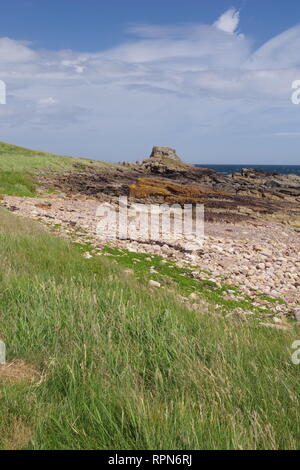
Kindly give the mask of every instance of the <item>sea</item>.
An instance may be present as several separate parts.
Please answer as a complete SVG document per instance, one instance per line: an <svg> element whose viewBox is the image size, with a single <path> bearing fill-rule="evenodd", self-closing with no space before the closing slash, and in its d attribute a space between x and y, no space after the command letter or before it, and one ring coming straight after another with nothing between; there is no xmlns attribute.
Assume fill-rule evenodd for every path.
<svg viewBox="0 0 300 470"><path fill-rule="evenodd" d="M218 164L214 165L208 164L198 164L195 166L200 167L209 168L214 170L220 173L229 174L239 172L243 168L253 168L258 170L265 171L272 173L285 174L295 174L300 176L300 165L262 165L240 164L242 165L234 164Z"/></svg>

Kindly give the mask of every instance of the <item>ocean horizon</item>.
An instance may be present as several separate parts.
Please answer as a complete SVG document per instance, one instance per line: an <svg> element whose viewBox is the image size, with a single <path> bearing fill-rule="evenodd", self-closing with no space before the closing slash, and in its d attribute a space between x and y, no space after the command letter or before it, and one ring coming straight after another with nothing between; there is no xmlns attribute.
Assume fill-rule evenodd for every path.
<svg viewBox="0 0 300 470"><path fill-rule="evenodd" d="M229 174L240 172L244 168L251 168L272 173L285 174L294 174L300 176L300 165L266 165L244 164L196 164L195 166L199 167L208 168L212 169L220 173Z"/></svg>

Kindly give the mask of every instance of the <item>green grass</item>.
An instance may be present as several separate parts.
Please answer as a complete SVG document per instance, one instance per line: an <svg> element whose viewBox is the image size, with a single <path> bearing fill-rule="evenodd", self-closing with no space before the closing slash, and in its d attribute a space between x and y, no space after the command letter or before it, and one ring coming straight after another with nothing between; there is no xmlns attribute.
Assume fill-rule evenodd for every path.
<svg viewBox="0 0 300 470"><path fill-rule="evenodd" d="M7 171L0 171L0 194L14 195L23 196L33 197L36 192L36 184L33 178L29 175L23 174L19 172Z"/></svg>
<svg viewBox="0 0 300 470"><path fill-rule="evenodd" d="M167 263L161 264L162 256L152 255L150 260L148 254L130 252L118 249L110 246L106 246L103 251L110 254L118 263L121 267L133 269L137 277L145 281L152 279L162 283L163 285L176 287L176 292L183 296L187 296L192 293L198 294L203 299L212 304L215 304L221 307L224 313L228 313L233 310L239 308L259 314L269 313L264 309L253 305L253 299L242 295L237 288L230 285L222 284L217 285L216 282L205 279L193 279L192 272L197 268L188 266L182 267L177 266L175 262L170 260ZM228 294L228 290L234 292L236 297L231 300L224 298ZM82 251L91 251L93 247L90 243L81 247ZM277 303L277 299L270 298L270 304L282 303L281 298ZM157 273L151 273L150 267L154 267Z"/></svg>
<svg viewBox="0 0 300 470"><path fill-rule="evenodd" d="M65 156L61 156L45 152L37 151L0 142L0 194L5 194L21 196L34 196L37 180L37 176L39 172L60 171L77 171L86 168L99 168L111 165L104 162L89 159L75 158Z"/></svg>
<svg viewBox="0 0 300 470"><path fill-rule="evenodd" d="M262 300L266 300L268 302L273 303L284 304L286 303L285 300L284 300L280 298L275 298L264 295L261 295L260 298Z"/></svg>
<svg viewBox="0 0 300 470"><path fill-rule="evenodd" d="M0 171L27 172L31 172L37 170L43 170L47 169L58 170L70 170L75 169L74 165L79 164L90 167L101 167L111 165L107 163L90 159L74 158L66 156L62 156L40 151L33 150L1 142L0 143Z"/></svg>
<svg viewBox="0 0 300 470"><path fill-rule="evenodd" d="M48 234L38 225L1 211L0 218L0 336L7 344L9 361L21 359L42 372L42 380L32 384L0 382L0 448L66 449L297 449L300 443L299 368L291 363L292 344L299 336L300 330L278 331L236 319L227 320L215 314L213 307L209 315L190 311L177 303L172 289L149 289L143 277L125 276L120 266L112 264L110 257L96 257L86 260L77 246ZM25 426L27 439L18 434Z"/></svg>

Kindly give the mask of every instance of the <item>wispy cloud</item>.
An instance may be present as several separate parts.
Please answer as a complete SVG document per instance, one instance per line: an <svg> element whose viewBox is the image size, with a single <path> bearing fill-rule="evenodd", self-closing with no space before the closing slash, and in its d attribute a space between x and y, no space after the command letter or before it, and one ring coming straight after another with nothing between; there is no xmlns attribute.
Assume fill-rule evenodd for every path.
<svg viewBox="0 0 300 470"><path fill-rule="evenodd" d="M198 149L204 141L207 149L211 138L213 151L224 152L224 142L228 142L228 135L244 135L251 126L252 137L266 126L263 116L266 110L272 109L274 125L289 125L296 112L290 101L291 82L300 77L300 26L296 26L270 40L258 50L254 50L252 40L238 32L240 13L232 7L219 17L213 25L194 24L174 26L130 25L131 40L116 47L96 53L81 53L69 50L54 51L34 49L31 44L6 38L0 38L1 79L6 81L8 97L6 106L0 107L1 138L28 145L43 147L64 153L87 154L115 160L143 157L154 142L178 146L182 154L188 153L188 160L200 160ZM278 132L289 133L289 128L282 128ZM214 142L218 136L219 148Z"/></svg>
<svg viewBox="0 0 300 470"><path fill-rule="evenodd" d="M300 137L300 132L298 131L294 131L296 132L279 132L272 134L278 137Z"/></svg>

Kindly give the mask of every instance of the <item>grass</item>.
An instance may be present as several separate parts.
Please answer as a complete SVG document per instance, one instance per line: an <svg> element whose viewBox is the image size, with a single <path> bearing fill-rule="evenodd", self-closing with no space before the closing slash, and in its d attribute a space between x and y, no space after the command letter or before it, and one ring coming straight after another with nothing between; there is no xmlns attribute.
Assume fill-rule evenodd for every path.
<svg viewBox="0 0 300 470"><path fill-rule="evenodd" d="M7 343L8 361L22 361L42 377L34 382L1 380L0 365L0 448L48 449L298 449L300 442L299 368L291 363L292 344L299 336L299 330L278 331L238 320L229 320L217 315L213 309L207 314L187 310L177 302L173 290L151 290L143 277L125 276L120 266L112 264L108 256L85 259L77 246L49 234L38 225L0 210L0 337Z"/></svg>
<svg viewBox="0 0 300 470"><path fill-rule="evenodd" d="M0 194L14 195L32 197L36 194L36 184L33 178L29 175L23 174L19 172L7 171L0 171Z"/></svg>
<svg viewBox="0 0 300 470"><path fill-rule="evenodd" d="M79 165L90 167L98 167L109 166L110 164L103 162L90 159L76 158L66 156L62 156L40 151L33 150L5 143L0 142L0 171L27 172L31 172L35 170L43 170L47 169L58 170L67 170L76 169L76 164Z"/></svg>
<svg viewBox="0 0 300 470"><path fill-rule="evenodd" d="M90 159L74 158L65 156L61 156L45 152L37 151L0 142L0 194L6 194L20 196L34 196L37 185L37 176L39 172L60 171L76 171L87 168L99 168L110 165L107 163Z"/></svg>
<svg viewBox="0 0 300 470"><path fill-rule="evenodd" d="M110 246L106 246L103 251L112 255L121 267L133 269L137 277L145 281L152 279L162 283L170 287L175 287L177 292L183 296L187 296L192 293L198 294L201 298L214 305L218 305L224 313L228 313L233 310L239 308L259 314L261 313L265 314L266 310L253 305L253 300L246 296L242 296L237 288L224 284L214 282L207 279L194 279L192 273L194 269L188 266L182 267L177 266L176 263L170 260L167 263L161 264L162 256L153 255L149 258L148 254L129 252L125 250L121 250ZM229 300L225 297L229 290L235 293L235 299ZM82 250L87 252L92 250L92 245L88 244L82 247ZM270 298L273 304L278 304L277 299ZM151 273L151 266L155 269L156 273ZM259 316L254 319L259 319Z"/></svg>

